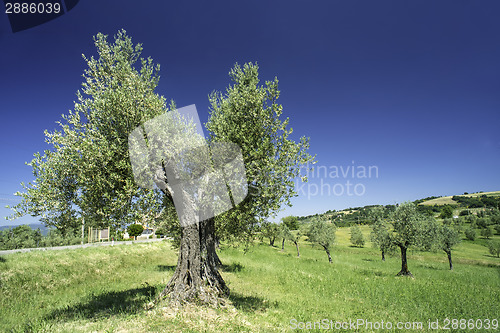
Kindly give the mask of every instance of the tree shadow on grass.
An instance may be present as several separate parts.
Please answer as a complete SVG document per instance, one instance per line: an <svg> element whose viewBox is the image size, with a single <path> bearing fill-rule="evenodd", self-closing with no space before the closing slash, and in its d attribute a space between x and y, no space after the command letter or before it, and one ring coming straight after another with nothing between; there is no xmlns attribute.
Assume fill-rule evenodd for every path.
<svg viewBox="0 0 500 333"><path fill-rule="evenodd" d="M270 302L267 300L259 297L251 296L245 296L237 293L231 292L229 296L229 300L230 300L234 307L241 311L245 312L266 311L270 307L277 307L279 303L275 302Z"/></svg>
<svg viewBox="0 0 500 333"><path fill-rule="evenodd" d="M489 258L499 259L497 258L500 258L495 255L487 254L482 255Z"/></svg>
<svg viewBox="0 0 500 333"><path fill-rule="evenodd" d="M239 263L234 262L229 265L222 264L224 265L221 266L221 270L225 272L231 272L233 273L242 271L244 268L244 266Z"/></svg>
<svg viewBox="0 0 500 333"><path fill-rule="evenodd" d="M157 265L157 270L161 272L170 271L175 271L176 267L176 265Z"/></svg>
<svg viewBox="0 0 500 333"><path fill-rule="evenodd" d="M4 257L0 256L0 262L6 262L7 261Z"/></svg>
<svg viewBox="0 0 500 333"><path fill-rule="evenodd" d="M94 294L87 296L85 300L75 305L69 305L64 308L54 310L45 317L46 320L72 320L85 318L88 319L108 318L114 315L126 314L128 315L141 312L145 310L145 305L154 298L156 291L156 287L147 285L149 286L121 291L115 291L105 292L101 294Z"/></svg>

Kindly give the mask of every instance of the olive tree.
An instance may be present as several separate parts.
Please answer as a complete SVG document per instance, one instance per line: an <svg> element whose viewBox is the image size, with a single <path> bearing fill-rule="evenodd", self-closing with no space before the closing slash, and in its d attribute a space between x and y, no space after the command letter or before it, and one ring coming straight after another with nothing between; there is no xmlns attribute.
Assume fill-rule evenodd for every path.
<svg viewBox="0 0 500 333"><path fill-rule="evenodd" d="M278 237L282 239L282 243L281 250L283 253L284 249L285 241L290 238L291 232L287 225L283 222L278 225Z"/></svg>
<svg viewBox="0 0 500 333"><path fill-rule="evenodd" d="M489 250L490 254L496 256L496 257L500 257L500 240L490 240L487 245Z"/></svg>
<svg viewBox="0 0 500 333"><path fill-rule="evenodd" d="M302 235L300 231L301 230L290 230L290 229L287 224L283 222L279 225L278 230L279 234L282 239L282 250L280 251L284 251L284 245L286 240L288 240L292 242L295 246L297 251L297 257L300 257L299 245L299 241Z"/></svg>
<svg viewBox="0 0 500 333"><path fill-rule="evenodd" d="M465 229L464 233L466 237L466 239L473 241L477 238L477 233L475 228L471 225L471 226L466 229Z"/></svg>
<svg viewBox="0 0 500 333"><path fill-rule="evenodd" d="M490 226L486 226L482 229L481 230L481 236L482 236L487 239L489 239L492 235L493 237L493 228Z"/></svg>
<svg viewBox="0 0 500 333"><path fill-rule="evenodd" d="M274 243L277 236L278 238L278 224L267 221L265 221L261 223L260 230L261 236L269 239L269 246L274 246Z"/></svg>
<svg viewBox="0 0 500 333"><path fill-rule="evenodd" d="M439 243L442 250L447 253L449 264L450 270L453 269L451 252L453 247L458 244L461 240L459 232L453 228L447 225L441 225L439 232Z"/></svg>
<svg viewBox="0 0 500 333"><path fill-rule="evenodd" d="M302 235L300 231L299 230L295 230L290 232L288 239L296 246L297 253L297 257L300 257L299 245L299 241Z"/></svg>
<svg viewBox="0 0 500 333"><path fill-rule="evenodd" d="M330 251L330 247L334 244L335 240L335 236L336 230L335 224L331 223L321 220L312 221L307 234L309 242L315 243L323 247L328 257L329 262L331 265L332 261Z"/></svg>
<svg viewBox="0 0 500 333"><path fill-rule="evenodd" d="M365 242L364 237L360 228L358 225L355 225L350 228L350 240L352 245L358 247L363 247Z"/></svg>
<svg viewBox="0 0 500 333"><path fill-rule="evenodd" d="M437 234L436 225L433 218L420 213L414 203L409 202L399 205L391 217L392 229L391 239L394 245L400 248L401 254L401 269L397 276L413 276L408 269L407 258L407 252L409 248L414 247L429 250L436 241Z"/></svg>
<svg viewBox="0 0 500 333"><path fill-rule="evenodd" d="M167 177L170 164L167 156L162 163L152 164L155 188L143 188L137 185L130 159L129 135L148 121L177 110L175 104L166 105L165 99L155 92L159 79L159 66L154 64L151 58L141 58L141 44L134 45L124 31L119 31L113 43L109 43L106 36L100 33L93 37L99 57L84 57L88 67L84 72L84 80L73 109L59 123L61 129L44 133L51 148L41 154L37 153L29 164L33 169L35 181L25 186L25 192L17 194L23 197L22 202L14 207L14 217L29 214L64 223L61 214L78 217L97 226L123 226L139 220L144 223L163 219L174 210L174 194L172 188L176 181ZM170 300L178 302L189 301L217 304L228 294L228 289L218 270L220 261L216 253L217 231L220 237L235 237L253 230L255 223L275 214L283 204L290 205L290 198L295 195L294 180L300 176L300 167L314 160L307 152L309 146L306 137L296 142L289 137L293 130L288 127L288 119L282 119L283 107L276 102L280 95L277 78L260 85L257 64L246 64L242 67L236 65L230 72L231 84L224 93L213 92L210 96L210 117L206 127L210 135L206 143L212 147L218 143L233 143L241 148L246 172L245 187L253 191L237 207L215 217L183 225L179 219L168 219L177 223L179 250L177 269L158 299L168 296ZM203 140L198 136L189 135L190 126L182 126L175 131L180 140ZM144 137L147 144L154 148L158 142L154 138ZM162 151L152 149L142 157L150 157ZM195 173L201 170L190 170Z"/></svg>
<svg viewBox="0 0 500 333"><path fill-rule="evenodd" d="M385 254L394 251L395 246L391 237L391 233L389 227L380 216L376 216L374 222L371 227L372 229L370 237L373 245L377 247L381 252L382 261L385 261Z"/></svg>
<svg viewBox="0 0 500 333"><path fill-rule="evenodd" d="M281 219L282 221L282 223L286 224L289 229L292 230L296 230L299 228L299 224L298 220L296 216L286 216Z"/></svg>

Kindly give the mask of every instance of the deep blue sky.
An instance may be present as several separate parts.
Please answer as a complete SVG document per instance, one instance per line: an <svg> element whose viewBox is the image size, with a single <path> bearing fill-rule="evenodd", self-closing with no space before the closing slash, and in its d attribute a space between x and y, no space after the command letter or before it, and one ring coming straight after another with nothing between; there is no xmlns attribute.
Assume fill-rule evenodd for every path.
<svg viewBox="0 0 500 333"><path fill-rule="evenodd" d="M16 203L13 193L21 189L20 182L32 181L31 169L23 164L31 159L33 153L47 148L43 133L44 129L54 130L61 115L72 108L85 66L81 54L96 55L92 36L99 32L113 36L121 27L144 47L143 56L150 56L161 65L161 78L158 93L176 101L179 107L195 103L203 123L208 117L207 95L213 90L223 90L230 83L227 74L234 63L259 62L262 81L279 77L284 115L290 117L295 137L310 136L312 153L317 155L318 165L339 169L339 177L314 177L309 184L326 183L323 195L314 195L314 185L293 200L293 206L278 215L307 215L328 210L373 204L387 204L434 195L447 195L500 189L500 60L500 2L494 1L302 1L115 1L82 1L70 12L50 22L22 32L12 33L6 15L0 13L0 108L2 123L0 134L0 206ZM372 178L343 177L339 168L351 167L377 166L378 176L372 171ZM358 185L358 194L347 195L346 181ZM3 219L10 211L0 208L0 225L13 223ZM35 222L34 218L26 217L15 223ZM336 194L326 193L326 186L335 187Z"/></svg>

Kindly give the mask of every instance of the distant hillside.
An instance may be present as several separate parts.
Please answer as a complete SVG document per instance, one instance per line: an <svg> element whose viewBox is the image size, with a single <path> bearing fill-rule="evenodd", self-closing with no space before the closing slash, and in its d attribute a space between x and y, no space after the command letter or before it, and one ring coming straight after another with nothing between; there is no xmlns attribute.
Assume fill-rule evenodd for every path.
<svg viewBox="0 0 500 333"><path fill-rule="evenodd" d="M453 196L449 196L436 198L431 200L427 200L420 203L420 204L425 205L445 205L447 204L452 205L456 205L459 203L451 198L456 197L463 197L476 198L485 195L489 197L490 196L497 197L495 196L500 196L500 191L495 191L493 192L482 192L469 194L465 194Z"/></svg>
<svg viewBox="0 0 500 333"><path fill-rule="evenodd" d="M42 224L27 224L32 230L40 229L43 236L47 235L48 231L52 229L50 228L49 228ZM0 226L0 230L10 229L18 226L20 225L10 225L6 226Z"/></svg>
<svg viewBox="0 0 500 333"><path fill-rule="evenodd" d="M500 191L482 192L468 194L468 193L453 196L439 197L433 196L416 200L413 202L418 205L421 212L435 215L440 213L444 205L452 205L459 209L476 208L493 208L500 207ZM347 208L339 211L329 210L327 212L306 216L299 216L298 220L304 222L311 222L318 219L322 220L333 221L338 227L345 227L357 224L372 224L371 210L377 207L383 207L384 215L389 216L390 212L396 209L396 205L369 205L362 207Z"/></svg>

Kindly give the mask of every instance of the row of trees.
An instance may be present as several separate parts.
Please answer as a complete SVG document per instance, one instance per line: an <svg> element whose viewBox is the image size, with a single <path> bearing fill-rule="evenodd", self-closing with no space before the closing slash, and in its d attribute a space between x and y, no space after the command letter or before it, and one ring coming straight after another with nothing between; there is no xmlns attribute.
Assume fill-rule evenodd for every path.
<svg viewBox="0 0 500 333"><path fill-rule="evenodd" d="M500 197L489 196L485 195L472 197L462 196L452 196L452 200L458 203L461 207L476 208L483 208L481 207L490 208L495 208L500 209Z"/></svg>
<svg viewBox="0 0 500 333"><path fill-rule="evenodd" d="M413 276L408 267L407 251L411 249L430 251L440 250L445 252L448 259L450 270L453 270L452 253L453 248L462 241L461 233L462 225L458 219L445 219L442 224L430 216L419 211L417 206L413 203L402 203L388 217L385 213L383 207L371 209L371 219L373 219L371 235L371 242L380 249L383 262L387 253L399 250L401 254L401 269L398 275ZM298 240L301 234L307 236L309 241L322 246L328 256L329 262L332 262L330 248L335 240L335 224L313 215L310 223L302 223L299 229L303 231L292 234L289 227L291 221L299 221L294 217L287 217L283 219L281 224L266 223L262 225L261 236L270 238L269 244L274 245L275 239L282 239L282 250L285 240L291 240L296 246L298 252ZM363 247L365 241L359 226L355 225L350 228L350 239L353 246ZM490 241L488 245L491 255L497 255L498 241ZM492 235L488 233L482 234L487 238ZM467 237L468 228L464 232ZM487 228L485 230L492 230Z"/></svg>
<svg viewBox="0 0 500 333"><path fill-rule="evenodd" d="M328 257L329 262L331 263L332 259L330 251L331 245L333 245L335 241L335 236L336 228L335 224L327 222L323 220L314 220L313 222L306 224L299 224L298 218L294 216L289 216L283 218L280 224L268 222L261 223L260 232L261 241L265 238L269 239L269 245L273 247L276 240L277 239L281 240L281 251L284 251L285 241L290 241L295 245L297 252L297 256L300 257L299 242L302 236L307 236L308 241L319 245L324 249Z"/></svg>

